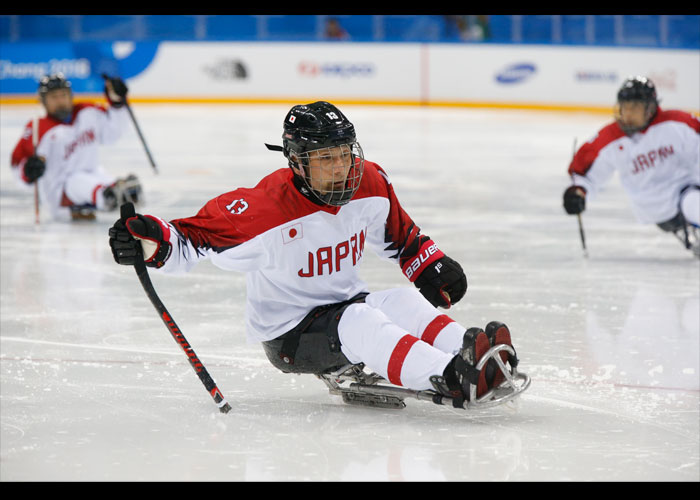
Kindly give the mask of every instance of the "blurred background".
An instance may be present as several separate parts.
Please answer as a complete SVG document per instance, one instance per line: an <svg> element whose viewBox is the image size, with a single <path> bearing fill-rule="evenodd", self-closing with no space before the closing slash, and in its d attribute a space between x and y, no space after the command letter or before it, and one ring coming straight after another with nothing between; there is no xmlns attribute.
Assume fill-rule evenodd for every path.
<svg viewBox="0 0 700 500"><path fill-rule="evenodd" d="M402 16L183 15L1 15L0 34L0 476L3 481L189 480L634 481L697 481L700 477L700 267L678 241L653 226L637 225L618 181L585 210L585 235L590 258L583 258L578 222L560 206L573 144L581 144L609 120L620 83L630 74L646 75L654 80L663 106L700 111L700 15ZM102 99L102 72L121 76L161 175L153 175L134 127L129 126L119 143L104 146L99 159L106 170L121 177L134 172L144 181L144 211L170 220L195 214L204 201L236 186L252 186L272 168L283 168L283 156L268 152L263 143L278 143L289 104L325 99L335 102L352 119L367 157L386 168L404 209L468 272L469 294L449 315L464 325L483 325L494 319L506 321L516 334L521 366L534 382L517 406L472 414L411 400L402 412L346 406L313 377L291 376L272 368L260 347L244 342L245 277L202 262L185 277L151 275L156 289L236 410L218 415L178 345L170 339L131 269L115 265L106 240L115 213L99 213L95 223L73 224L35 223L32 189L14 180L9 155L33 115L43 113L36 96L38 79L59 70L70 79L78 99ZM407 284L400 270L366 251L362 275L374 290Z"/></svg>
<svg viewBox="0 0 700 500"><path fill-rule="evenodd" d="M629 75L645 75L655 82L664 106L700 111L700 15L167 15L0 15L0 104L35 103L37 82L43 74L60 71L72 81L75 94L97 97L102 93L102 72L120 76L128 82L132 102L191 102L242 103L299 102L324 99L339 103L393 105L430 105L597 111L609 112L620 84Z"/></svg>
<svg viewBox="0 0 700 500"><path fill-rule="evenodd" d="M306 41L349 40L367 42L458 42L568 44L608 46L628 46L697 49L700 42L699 32L700 16L696 15L335 15L18 15L1 15L0 22L3 42L47 40L95 41L102 40L163 40L210 41L233 40L258 41Z"/></svg>

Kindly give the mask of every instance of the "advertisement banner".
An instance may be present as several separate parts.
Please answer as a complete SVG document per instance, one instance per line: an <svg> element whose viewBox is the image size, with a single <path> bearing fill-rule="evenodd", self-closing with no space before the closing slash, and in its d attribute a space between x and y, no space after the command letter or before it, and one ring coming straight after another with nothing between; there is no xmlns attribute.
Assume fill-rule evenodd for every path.
<svg viewBox="0 0 700 500"><path fill-rule="evenodd" d="M131 100L164 102L201 101L241 102L306 101L321 99L349 102L552 108L573 109L610 109L623 79L630 75L646 75L655 82L663 105L697 112L700 108L700 52L690 50L676 50L534 45L376 43L189 42L64 42L60 43L3 43L0 47L0 99L7 103L14 97L35 95L39 78L44 74L60 71L71 80L76 93L102 93L102 73L121 76L129 84Z"/></svg>
<svg viewBox="0 0 700 500"><path fill-rule="evenodd" d="M374 99L415 100L420 92L420 71L418 46L413 44L397 44L378 47L374 44L256 43L204 43L200 44L168 42L162 44L149 69L133 78L131 82L134 92L144 96L166 96L181 97L191 95L207 97L287 99L291 98L320 99Z"/></svg>
<svg viewBox="0 0 700 500"><path fill-rule="evenodd" d="M430 47L429 93L431 101L474 101L571 106L613 106L619 88L626 77L636 75L646 76L654 82L664 106L685 108L693 110L700 110L700 53L696 51L648 49L596 48L552 46L483 46L435 45Z"/></svg>
<svg viewBox="0 0 700 500"><path fill-rule="evenodd" d="M40 43L0 43L0 94L36 94L38 82L43 75L60 72L71 81L75 93L101 93L104 84L100 74L118 75L127 80L144 71L151 63L158 49L158 42L130 42L84 42L78 43L68 42Z"/></svg>

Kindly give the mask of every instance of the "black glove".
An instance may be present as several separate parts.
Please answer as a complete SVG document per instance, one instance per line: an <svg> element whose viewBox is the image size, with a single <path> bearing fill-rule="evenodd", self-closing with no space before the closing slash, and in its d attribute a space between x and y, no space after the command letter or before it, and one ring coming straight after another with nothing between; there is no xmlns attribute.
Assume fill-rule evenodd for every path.
<svg viewBox="0 0 700 500"><path fill-rule="evenodd" d="M28 157L24 165L23 176L29 184L33 183L45 173L46 164L43 158L35 155Z"/></svg>
<svg viewBox="0 0 700 500"><path fill-rule="evenodd" d="M585 210L585 204L586 190L580 186L572 185L565 190L563 197L563 205L566 212L571 215L579 214Z"/></svg>
<svg viewBox="0 0 700 500"><path fill-rule="evenodd" d="M421 293L433 306L447 308L461 300L465 294L467 289L467 280L462 268L457 262L447 256L443 256L426 267L417 278L414 283Z"/></svg>
<svg viewBox="0 0 700 500"><path fill-rule="evenodd" d="M112 107L118 108L122 106L126 103L126 96L128 92L128 88L122 79L118 77L110 77L105 74L102 75L105 80L105 85L104 89L106 98L110 103Z"/></svg>
<svg viewBox="0 0 700 500"><path fill-rule="evenodd" d="M115 262L124 265L134 265L138 259L144 259L146 266L159 268L164 265L172 250L172 246L164 234L161 222L150 216L137 214L124 222L119 218L109 230L109 242Z"/></svg>

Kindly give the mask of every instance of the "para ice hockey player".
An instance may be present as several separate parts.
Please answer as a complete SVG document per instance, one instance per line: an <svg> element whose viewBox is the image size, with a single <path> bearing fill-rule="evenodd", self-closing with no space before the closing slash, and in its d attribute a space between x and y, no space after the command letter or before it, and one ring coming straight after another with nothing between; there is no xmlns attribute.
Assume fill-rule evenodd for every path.
<svg viewBox="0 0 700 500"><path fill-rule="evenodd" d="M605 126L576 152L568 170L574 182L564 191L563 202L567 214L579 214L585 209L587 196L595 196L616 171L631 202L634 211L640 223L655 223L662 230L674 233L687 247L700 257L700 242L697 237L700 226L700 119L686 112L678 110L664 110L660 108L655 85L648 78L638 76L627 78L617 93L615 121Z"/></svg>
<svg viewBox="0 0 700 500"><path fill-rule="evenodd" d="M105 80L105 94L110 104L107 108L91 102L74 103L71 82L60 73L45 76L39 81L38 92L40 101L46 112L46 116L29 122L12 153L11 160L12 169L18 179L25 184L37 183L39 198L54 219L95 219L95 210L112 211L126 201L139 202L141 187L136 176L132 175L119 179L105 171L99 164L98 145L115 143L120 137L128 121L127 111L124 107L128 88L119 77Z"/></svg>
<svg viewBox="0 0 700 500"><path fill-rule="evenodd" d="M261 342L270 362L283 372L320 374L351 364L364 364L394 385L417 390L432 390L450 397L453 405L464 409L474 385L478 397L504 381L504 375L490 356L481 370L474 368L491 346L504 344L512 348L510 331L505 324L494 321L485 326L466 329L436 307L449 308L464 296L468 285L462 267L447 255L418 227L400 205L386 171L365 158L352 124L335 105L321 101L292 107L283 121L283 147L266 145L269 149L283 152L289 165L266 176L253 188L238 188L208 201L195 216L168 221L153 215L136 214L125 221L118 220L109 231L110 245L116 263L132 266L138 257L157 272L172 273L185 272L205 258L223 270L246 272L247 288L246 321L248 340ZM407 279L419 289L400 287L371 293L357 273L367 246L383 258L400 266ZM492 355L514 367L518 362L513 350Z"/></svg>

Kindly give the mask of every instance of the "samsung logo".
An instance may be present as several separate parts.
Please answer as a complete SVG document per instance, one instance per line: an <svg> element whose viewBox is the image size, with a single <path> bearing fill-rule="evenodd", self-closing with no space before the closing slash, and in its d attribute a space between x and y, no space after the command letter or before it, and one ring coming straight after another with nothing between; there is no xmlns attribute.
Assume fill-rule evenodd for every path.
<svg viewBox="0 0 700 500"><path fill-rule="evenodd" d="M519 64L514 64L507 67L496 75L496 79L499 83L506 84L513 84L522 82L533 75L536 71L535 65L530 63L517 63Z"/></svg>

